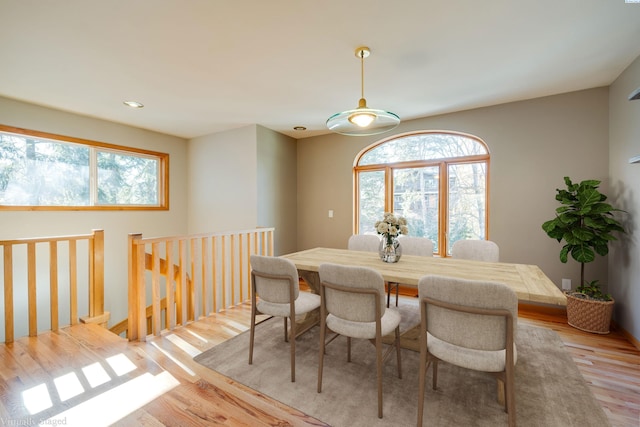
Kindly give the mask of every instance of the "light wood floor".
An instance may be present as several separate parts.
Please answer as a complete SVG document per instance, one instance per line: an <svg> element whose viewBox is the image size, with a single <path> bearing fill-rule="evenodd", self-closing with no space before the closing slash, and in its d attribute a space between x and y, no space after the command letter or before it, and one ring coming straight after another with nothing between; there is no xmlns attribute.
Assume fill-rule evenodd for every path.
<svg viewBox="0 0 640 427"><path fill-rule="evenodd" d="M192 361L192 356L248 329L250 305L244 304L141 343L132 344L93 325L82 325L66 328L56 333L45 333L36 338L22 338L9 345L0 345L0 424L10 425L7 420L28 420L35 424L50 417L61 422L66 415L68 426L78 416L84 417L82 426L94 426L110 417L120 420L114 423L119 426L324 426L324 424L209 370ZM613 426L640 426L640 352L621 334L615 331L608 335L597 335L581 332L569 326L561 315L520 308L520 322L554 329L561 337L596 397L607 413ZM98 365L107 373L102 383L97 385L88 380L87 367ZM57 388L56 381L71 376L77 378L78 387L68 387L76 393ZM136 389L131 384L148 372L149 382ZM34 399L28 394L43 388L51 404L41 395ZM110 393L121 399L125 395L130 396L119 404L105 398ZM123 369L111 363L115 360L125 361Z"/></svg>

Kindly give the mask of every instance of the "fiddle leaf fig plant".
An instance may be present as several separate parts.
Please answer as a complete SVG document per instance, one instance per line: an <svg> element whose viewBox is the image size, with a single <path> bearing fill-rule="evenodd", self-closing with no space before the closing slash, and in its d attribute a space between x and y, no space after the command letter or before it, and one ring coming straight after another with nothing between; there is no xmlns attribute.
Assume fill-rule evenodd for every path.
<svg viewBox="0 0 640 427"><path fill-rule="evenodd" d="M573 183L569 177L563 177L567 189L557 189L556 200L562 204L556 210L556 217L543 223L542 228L548 236L564 243L559 255L561 262L566 263L570 254L573 259L581 264L581 270L580 285L577 290L595 299L604 300L611 300L610 296L603 294L600 290L598 281L585 282L584 273L584 265L595 260L596 254L603 256L608 255L609 243L616 239L612 232L625 232L623 225L614 218L613 212L624 212L615 208L606 202L607 197L598 190L601 181L595 180L585 180L579 183Z"/></svg>

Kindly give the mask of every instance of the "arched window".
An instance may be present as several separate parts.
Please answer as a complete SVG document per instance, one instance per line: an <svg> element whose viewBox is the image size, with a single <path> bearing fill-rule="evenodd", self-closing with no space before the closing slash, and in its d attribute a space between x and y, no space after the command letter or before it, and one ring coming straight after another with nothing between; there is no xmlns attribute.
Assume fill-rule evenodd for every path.
<svg viewBox="0 0 640 427"><path fill-rule="evenodd" d="M488 215L487 211L488 189L489 152L487 146L480 138L462 133L446 131L427 131L396 136L376 143L362 150L356 157L354 164L356 216L353 229L359 234L374 233L374 223L381 219L384 212L393 212L406 218L409 226L409 235L427 237L434 241L435 253L444 256L448 255L452 244L459 239L487 239Z"/></svg>

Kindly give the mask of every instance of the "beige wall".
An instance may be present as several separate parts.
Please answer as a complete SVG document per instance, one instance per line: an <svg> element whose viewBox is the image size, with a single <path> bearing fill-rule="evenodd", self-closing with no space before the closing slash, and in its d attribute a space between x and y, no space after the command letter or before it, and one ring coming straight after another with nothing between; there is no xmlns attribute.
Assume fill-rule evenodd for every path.
<svg viewBox="0 0 640 427"><path fill-rule="evenodd" d="M257 182L256 126L252 125L236 129L189 140L188 160L189 230L190 234L255 228L257 224Z"/></svg>
<svg viewBox="0 0 640 427"><path fill-rule="evenodd" d="M258 125L257 170L257 191L258 195L257 212L258 219L257 225L262 226L275 227L275 254L279 255L297 251L297 187L296 140Z"/></svg>
<svg viewBox="0 0 640 427"><path fill-rule="evenodd" d="M500 245L503 261L538 264L559 287L562 278L571 278L575 287L579 279L579 264L572 261L563 265L558 258L561 245L547 237L540 224L553 217L556 206L555 189L562 186L565 174L575 180L602 179L606 192L608 175L608 88L597 88L583 91L403 122L394 134L420 130L454 130L476 135L486 142L491 152L490 179L490 214L489 237ZM319 246L344 248L352 231L353 213L353 196L352 165L357 153L381 137L345 137L338 134L298 140L298 250ZM600 259L587 268L587 277L607 279L606 259ZM334 218L328 218L328 209L334 210Z"/></svg>
<svg viewBox="0 0 640 427"><path fill-rule="evenodd" d="M189 140L188 169L189 219L189 234L249 229L259 226L275 227L275 254L292 253L296 248L296 140L258 125L252 125Z"/></svg>
<svg viewBox="0 0 640 427"><path fill-rule="evenodd" d="M629 164L629 158L640 155L640 100L628 101L629 94L640 86L640 56L627 68L611 86L609 99L610 109L609 126L610 148L609 166L612 188L610 201L616 206L628 212L619 216L629 234L612 244L609 259L609 290L616 301L614 308L614 319L640 342L640 243L637 232L640 228L640 164Z"/></svg>
<svg viewBox="0 0 640 427"><path fill-rule="evenodd" d="M105 307L111 314L111 325L127 317L127 238L129 233L142 233L147 236L186 234L187 216L187 180L187 149L186 140L157 133L51 109L0 97L0 122L6 125L81 138L169 153L170 157L170 210L166 211L40 211L34 212L0 211L0 239L51 236L88 233L93 229L105 229ZM49 297L42 292L38 294L39 299Z"/></svg>

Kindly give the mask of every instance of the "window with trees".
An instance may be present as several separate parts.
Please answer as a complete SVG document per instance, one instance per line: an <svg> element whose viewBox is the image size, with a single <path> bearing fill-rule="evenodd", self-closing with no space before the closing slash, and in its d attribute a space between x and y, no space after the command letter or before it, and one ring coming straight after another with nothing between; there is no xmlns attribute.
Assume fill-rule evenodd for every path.
<svg viewBox="0 0 640 427"><path fill-rule="evenodd" d="M168 154L155 152L0 125L0 209L9 210L27 209L31 210L64 209L85 210L116 209L168 209Z"/></svg>
<svg viewBox="0 0 640 427"><path fill-rule="evenodd" d="M438 131L407 134L384 140L366 148L358 154L354 162L355 186L355 231L360 234L375 233L374 225L387 210L407 218L410 235L433 239L435 254L443 256L450 254L451 245L459 239L487 239L488 211L487 213L489 152L485 143L477 137L463 133Z"/></svg>

